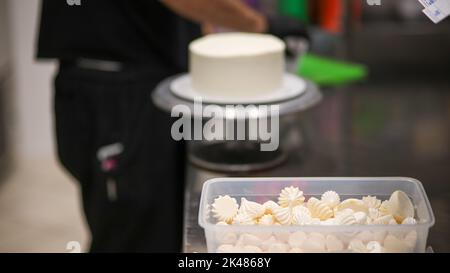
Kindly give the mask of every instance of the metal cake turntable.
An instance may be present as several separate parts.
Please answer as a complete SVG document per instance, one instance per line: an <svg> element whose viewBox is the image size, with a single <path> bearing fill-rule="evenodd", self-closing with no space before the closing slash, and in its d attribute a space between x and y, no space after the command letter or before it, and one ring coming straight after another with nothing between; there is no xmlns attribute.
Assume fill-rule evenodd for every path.
<svg viewBox="0 0 450 273"><path fill-rule="evenodd" d="M279 110L277 114L279 118L280 142L280 148L274 151L260 151L260 141L248 140L217 141L197 140L187 141L188 147L188 157L190 162L197 167L214 172L228 173L260 171L276 167L284 162L287 158L290 147L286 147L289 141L284 141L284 139L301 134L299 124L294 124L299 121L291 116L306 111L321 101L322 96L317 86L294 75L286 74L284 88L286 94L282 94L283 90L271 97L257 98L245 101L241 100L230 101L211 98L202 99L202 106L214 105L225 109L226 105L232 104L245 106L250 105L259 106L263 105L268 107L277 106ZM165 111L171 113L173 108L181 105L190 110L192 120L198 120L207 121L194 111L196 106L194 99L197 95L187 88L185 83L189 80L187 74L183 74L167 78L158 85L152 94L152 99L156 106ZM231 118L227 118L227 122L234 122L245 117L259 118L264 116L271 119L270 113L249 112L243 106L242 112L234 114ZM186 95L182 93L180 86L186 88Z"/></svg>

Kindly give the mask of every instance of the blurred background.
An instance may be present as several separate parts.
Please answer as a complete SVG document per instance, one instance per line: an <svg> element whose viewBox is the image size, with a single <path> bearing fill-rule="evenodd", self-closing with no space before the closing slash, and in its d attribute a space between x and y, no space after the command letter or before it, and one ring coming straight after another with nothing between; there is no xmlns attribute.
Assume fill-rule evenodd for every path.
<svg viewBox="0 0 450 273"><path fill-rule="evenodd" d="M315 167L305 167L304 175L319 176L337 175L358 176L413 176L423 181L431 200L438 221L435 230L439 236L431 234L437 250L450 250L448 224L450 194L448 184L450 176L448 165L450 158L450 77L450 19L435 25L422 12L423 8L417 0L382 1L382 6L368 6L365 0L264 0L248 0L248 4L268 14L276 13L297 18L311 28L311 52L326 58L350 62L363 72L345 82L322 81L325 100L310 116L309 121L314 131L316 147L320 147L312 157L320 159ZM57 65L53 63L37 63L34 58L40 0L0 0L0 252L65 252L67 241L79 241L84 247L89 239L82 216L76 183L61 169L56 160L53 127L51 82Z"/></svg>
<svg viewBox="0 0 450 273"><path fill-rule="evenodd" d="M56 67L55 63L36 63L34 57L40 1L36 0L0 0L0 252L65 252L68 241L78 241L84 246L87 241L87 234L84 224L76 185L69 176L65 174L56 162L54 137L52 128L53 120L52 112L51 82Z"/></svg>

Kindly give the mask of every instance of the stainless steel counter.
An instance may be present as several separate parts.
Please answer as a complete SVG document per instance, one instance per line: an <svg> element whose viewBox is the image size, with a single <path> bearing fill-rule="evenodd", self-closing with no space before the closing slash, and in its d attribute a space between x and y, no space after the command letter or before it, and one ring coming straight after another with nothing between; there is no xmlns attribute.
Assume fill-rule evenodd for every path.
<svg viewBox="0 0 450 273"><path fill-rule="evenodd" d="M430 232L429 243L436 252L450 252L450 80L438 81L434 79L408 83L400 82L368 83L346 88L324 90L324 99L322 103L302 117L306 143L304 147L293 152L286 164L270 171L244 174L246 176L277 177L300 176L405 176L417 178L423 183L431 202L436 218L436 224ZM198 205L203 182L210 178L223 176L198 169L190 164L188 168L185 207L184 252L206 252L205 240L202 229L197 224Z"/></svg>

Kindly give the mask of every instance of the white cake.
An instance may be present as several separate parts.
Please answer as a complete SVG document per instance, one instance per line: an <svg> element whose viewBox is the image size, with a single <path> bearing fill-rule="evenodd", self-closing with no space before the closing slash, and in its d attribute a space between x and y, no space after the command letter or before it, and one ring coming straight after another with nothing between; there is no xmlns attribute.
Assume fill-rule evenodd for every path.
<svg viewBox="0 0 450 273"><path fill-rule="evenodd" d="M281 87L285 68L284 59L284 55L285 45L282 40L270 35L262 34L236 33L222 33L209 35L192 42L190 46L190 72L194 90L203 95L208 96L218 96L228 98L251 98L272 92Z"/></svg>

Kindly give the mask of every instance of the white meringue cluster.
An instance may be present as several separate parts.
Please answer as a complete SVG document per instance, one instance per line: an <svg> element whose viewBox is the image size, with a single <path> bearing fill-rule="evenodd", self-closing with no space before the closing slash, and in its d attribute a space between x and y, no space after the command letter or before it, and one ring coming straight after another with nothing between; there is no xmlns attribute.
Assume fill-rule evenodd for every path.
<svg viewBox="0 0 450 273"><path fill-rule="evenodd" d="M341 201L340 195L333 191L328 191L323 194L320 199L312 196L305 204L305 198L302 191L296 187L287 187L281 191L278 199L278 203L270 200L262 204L242 198L239 206L237 200L228 196L221 196L216 199L212 205L212 213L218 222L224 222L228 224L243 225L322 225L390 225L399 224L412 225L416 224L414 207L409 197L403 191L397 191L392 194L389 200L382 201L373 196L366 196L361 199L352 198Z"/></svg>
<svg viewBox="0 0 450 273"><path fill-rule="evenodd" d="M262 204L242 198L239 206L237 200L229 196L220 196L213 202L211 212L217 221L217 225L288 226L321 225L325 226L374 225L415 225L416 223L414 207L409 197L402 191L395 191L388 200L382 201L373 196L366 196L361 199L352 198L341 201L341 197L335 191L327 191L320 198L312 197L306 201L302 191L295 187L288 187L281 191L277 203L273 201L268 201ZM221 244L217 252L227 253L234 252L249 253L270 252L292 253L313 252L356 252L369 253L392 252L408 252L413 250L416 244L417 234L409 229L407 234L365 231L351 236L345 235L343 239L337 234L328 234L296 232L273 232L261 229L253 234L220 233L218 239Z"/></svg>

